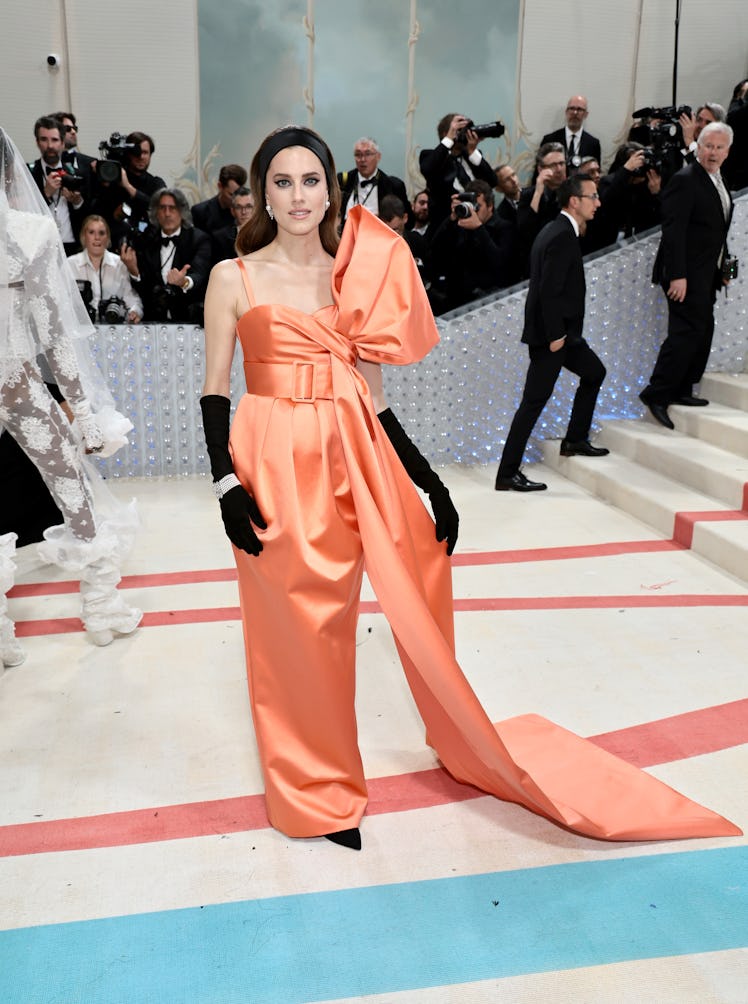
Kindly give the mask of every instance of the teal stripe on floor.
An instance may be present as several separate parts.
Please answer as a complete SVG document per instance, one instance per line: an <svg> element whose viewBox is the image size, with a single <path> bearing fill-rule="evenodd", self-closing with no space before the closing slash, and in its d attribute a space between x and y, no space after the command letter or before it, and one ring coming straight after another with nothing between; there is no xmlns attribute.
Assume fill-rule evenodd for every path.
<svg viewBox="0 0 748 1004"><path fill-rule="evenodd" d="M50 1002L97 1004L249 1004L290 1004L481 980L639 959L718 951L748 946L748 846L695 852L671 853L274 898L7 931L0 934L0 998L4 1004Z"/></svg>

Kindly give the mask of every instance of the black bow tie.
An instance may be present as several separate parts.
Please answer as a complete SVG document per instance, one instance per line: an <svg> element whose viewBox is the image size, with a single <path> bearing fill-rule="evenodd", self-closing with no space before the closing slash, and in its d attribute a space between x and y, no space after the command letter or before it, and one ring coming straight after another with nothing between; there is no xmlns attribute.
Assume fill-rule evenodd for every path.
<svg viewBox="0 0 748 1004"><path fill-rule="evenodd" d="M45 171L47 175L63 170L62 165L52 167L52 166L45 165Z"/></svg>
<svg viewBox="0 0 748 1004"><path fill-rule="evenodd" d="M374 184L376 180L376 176L366 179L361 179L360 182L361 187L365 187L370 186Z"/></svg>
<svg viewBox="0 0 748 1004"><path fill-rule="evenodd" d="M161 236L161 246L165 247L172 243L176 246L179 241L179 235L174 235L170 236Z"/></svg>

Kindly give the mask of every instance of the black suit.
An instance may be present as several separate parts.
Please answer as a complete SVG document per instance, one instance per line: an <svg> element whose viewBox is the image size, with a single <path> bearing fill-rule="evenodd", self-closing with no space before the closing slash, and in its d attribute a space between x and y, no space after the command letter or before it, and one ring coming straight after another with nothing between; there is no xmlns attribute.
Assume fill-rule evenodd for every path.
<svg viewBox="0 0 748 1004"><path fill-rule="evenodd" d="M532 248L530 282L527 295L522 341L529 346L530 363L521 402L512 422L499 466L498 477L511 477L519 471L526 445L538 418L551 395L562 366L580 377L565 438L572 443L587 440L600 387L605 377L605 367L583 338L586 285L580 245L571 221L562 215L542 229ZM565 343L556 352L551 351L549 344L565 336Z"/></svg>
<svg viewBox="0 0 748 1004"><path fill-rule="evenodd" d="M225 209L221 206L218 195L193 206L191 212L194 226L209 234L213 234L217 231L233 225L235 221L230 207Z"/></svg>
<svg viewBox="0 0 748 1004"><path fill-rule="evenodd" d="M186 263L191 266L187 274L194 284L187 293L174 286L167 286L163 283L161 271L161 238L159 229L150 228L138 242L137 255L140 280L133 284L143 300L144 308L144 321L149 322L168 322L202 324L202 307L211 265L211 246L209 236L198 229L183 227L175 242L174 254L169 266L180 270Z"/></svg>
<svg viewBox="0 0 748 1004"><path fill-rule="evenodd" d="M734 136L729 155L724 164L722 173L732 191L739 191L748 186L748 98L732 101L728 112L727 121L734 131Z"/></svg>
<svg viewBox="0 0 748 1004"><path fill-rule="evenodd" d="M451 198L458 190L455 186L455 180L464 188L469 182L471 173L474 179L486 181L492 189L497 186L498 180L494 171L483 157L478 164L472 164L465 154L454 155L441 141L435 149L421 151L419 157L419 166L425 180L430 199L430 223L436 228L451 212Z"/></svg>
<svg viewBox="0 0 748 1004"><path fill-rule="evenodd" d="M681 304L668 298L668 334L660 350L650 381L641 396L645 403L667 405L681 397L692 395L693 385L700 381L708 360L714 328L713 309L717 290L722 286L719 264L727 249L726 241L733 208L730 198L727 218L717 190L707 171L698 163L688 165L674 175L662 193L662 236L655 262L652 280L667 291L672 280L687 279L686 297Z"/></svg>
<svg viewBox="0 0 748 1004"><path fill-rule="evenodd" d="M385 196L394 195L402 201L406 212L410 211L410 204L407 197L407 192L403 181L397 177L385 174L382 170L377 170L373 184L377 192L377 205L381 205L381 201ZM337 174L338 182L341 189L341 203L340 218L344 220L351 200L358 186L358 170L354 168L353 170Z"/></svg>
<svg viewBox="0 0 748 1004"><path fill-rule="evenodd" d="M557 218L560 210L555 191L545 188L541 196L539 206L536 212L531 205L535 192L535 185L521 190L517 211L517 242L518 270L522 278L527 278L530 273L530 255L533 244L543 227Z"/></svg>
<svg viewBox="0 0 748 1004"><path fill-rule="evenodd" d="M601 148L600 141L585 130L582 130L581 135L576 134L575 141L575 156L582 158L589 156L594 157L601 165ZM569 153L566 138L566 131L564 127L551 133L547 134L541 139L540 146L548 142L557 142L562 144L568 161L569 159Z"/></svg>
<svg viewBox="0 0 748 1004"><path fill-rule="evenodd" d="M232 224L216 231L210 235L212 247L212 263L215 264L220 261L227 259L233 259L237 257L235 246L238 230L236 223L232 219Z"/></svg>

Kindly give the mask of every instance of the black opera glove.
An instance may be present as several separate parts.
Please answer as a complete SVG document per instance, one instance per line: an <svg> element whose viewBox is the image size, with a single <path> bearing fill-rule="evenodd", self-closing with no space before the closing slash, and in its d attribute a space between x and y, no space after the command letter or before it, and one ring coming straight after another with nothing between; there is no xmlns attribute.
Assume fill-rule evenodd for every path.
<svg viewBox="0 0 748 1004"><path fill-rule="evenodd" d="M214 490L219 500L222 518L227 536L236 547L255 557L263 550L263 546L256 534L253 525L265 530L267 525L259 510L256 501L246 491L236 478L228 445L230 425L230 400L220 395L205 395L200 401L206 442L214 483Z"/></svg>
<svg viewBox="0 0 748 1004"><path fill-rule="evenodd" d="M440 542L447 540L447 556L453 553L458 538L459 516L453 504L448 490L415 445L409 438L390 408L378 414L378 418L405 470L415 485L428 494L435 521L436 539Z"/></svg>

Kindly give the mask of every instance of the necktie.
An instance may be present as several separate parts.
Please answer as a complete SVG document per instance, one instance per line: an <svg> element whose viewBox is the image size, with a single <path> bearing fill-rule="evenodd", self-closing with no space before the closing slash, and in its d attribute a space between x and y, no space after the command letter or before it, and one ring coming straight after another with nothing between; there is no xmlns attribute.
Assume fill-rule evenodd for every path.
<svg viewBox="0 0 748 1004"><path fill-rule="evenodd" d="M723 211L726 220L729 217L730 203L729 197L720 173L718 171L714 176L715 180L715 184L722 203Z"/></svg>
<svg viewBox="0 0 748 1004"><path fill-rule="evenodd" d="M161 243L162 247L166 247L170 244L177 244L177 238L173 236L161 236Z"/></svg>
<svg viewBox="0 0 748 1004"><path fill-rule="evenodd" d="M375 179L376 178L372 177L367 179L360 179L360 186L365 187L370 186L374 184Z"/></svg>
<svg viewBox="0 0 748 1004"><path fill-rule="evenodd" d="M568 155L569 160L573 159L576 153L576 137L572 135L569 146Z"/></svg>

